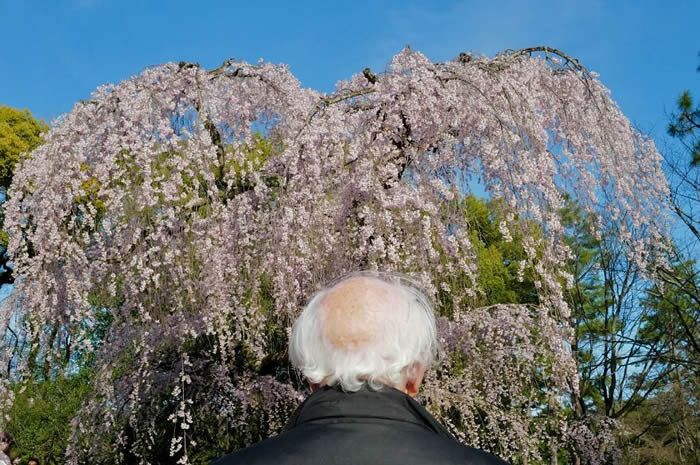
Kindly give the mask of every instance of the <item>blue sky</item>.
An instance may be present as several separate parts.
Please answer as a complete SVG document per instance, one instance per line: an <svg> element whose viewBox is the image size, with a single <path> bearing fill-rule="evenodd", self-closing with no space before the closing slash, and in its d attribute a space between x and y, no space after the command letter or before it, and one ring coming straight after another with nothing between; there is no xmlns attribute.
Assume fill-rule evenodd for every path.
<svg viewBox="0 0 700 465"><path fill-rule="evenodd" d="M694 71L699 63L700 35L695 30L700 13L700 2L588 1L519 2L515 1L461 2L439 1L334 2L264 1L189 2L177 1L84 0L44 1L0 0L0 20L5 41L0 49L0 104L29 109L34 115L49 121L70 109L75 101L87 97L99 84L121 81L151 65L171 61L195 61L206 67L215 67L228 57L286 63L305 86L330 93L337 81L368 66L382 71L392 55L408 44L435 60L448 60L464 50L490 55L505 49L539 45L554 46L580 59L581 63L598 73L631 121L656 138L663 137L667 114L682 88L700 90L700 74Z"/></svg>

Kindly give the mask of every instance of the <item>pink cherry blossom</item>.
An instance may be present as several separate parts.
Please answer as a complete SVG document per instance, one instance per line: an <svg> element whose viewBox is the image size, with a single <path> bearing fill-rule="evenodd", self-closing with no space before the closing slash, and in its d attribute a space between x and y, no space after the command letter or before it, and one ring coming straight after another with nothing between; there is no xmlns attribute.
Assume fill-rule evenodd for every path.
<svg viewBox="0 0 700 465"><path fill-rule="evenodd" d="M290 324L310 295L329 279L361 267L413 273L435 298L439 289L451 296L450 312L438 305L444 349L439 365L428 376L421 400L462 440L508 458L527 456L537 460L541 440L588 451L576 442L604 441L584 424L571 424L562 411L569 393L577 388L576 365L569 350L569 313L561 287L572 279L563 269L570 258L559 213L569 196L591 216L597 232L614 232L639 264L651 263L667 232L665 209L668 188L653 141L633 128L596 76L572 62L518 52L435 63L408 48L392 58L390 67L372 83L363 73L340 82L332 96L303 88L285 66L228 61L213 71L185 63L155 66L117 85L104 85L57 121L41 146L17 168L7 203L5 225L17 281L0 314L3 329L12 319L60 373L62 341L96 355L96 392L74 421L68 462L76 464L90 456L94 464L111 451L135 454L146 463L150 448L166 436L173 460L188 464L198 423L206 415L221 417L243 446L278 431L303 395L289 379L263 369L271 361L284 359L286 334ZM472 308L464 302L484 291L477 287L478 262L459 203L479 181L493 198L503 198L502 235L523 235L526 254L519 270L536 274L540 304ZM257 132L274 147L268 157L253 157ZM89 337L105 313L112 322L100 342ZM163 413L173 427L167 432L156 428L153 412ZM6 382L0 390L5 406L13 399ZM23 358L14 375L20 380L27 363Z"/></svg>

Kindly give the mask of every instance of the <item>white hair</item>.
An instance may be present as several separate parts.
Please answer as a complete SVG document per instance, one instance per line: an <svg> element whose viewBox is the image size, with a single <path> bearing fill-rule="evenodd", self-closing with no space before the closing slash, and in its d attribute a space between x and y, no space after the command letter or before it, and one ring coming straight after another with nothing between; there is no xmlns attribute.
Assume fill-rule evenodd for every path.
<svg viewBox="0 0 700 465"><path fill-rule="evenodd" d="M409 277L396 273L363 271L351 273L332 282L314 295L293 325L290 339L289 352L291 361L311 383L333 385L340 384L345 391L357 391L366 383L378 391L385 384L396 386L413 377L416 363L426 370L431 367L437 355L438 343L436 323L432 304L418 284ZM403 303L389 312L382 312L375 334L382 334L371 342L350 348L331 343L327 336L322 301L329 291L344 281L358 277L373 278L389 285Z"/></svg>

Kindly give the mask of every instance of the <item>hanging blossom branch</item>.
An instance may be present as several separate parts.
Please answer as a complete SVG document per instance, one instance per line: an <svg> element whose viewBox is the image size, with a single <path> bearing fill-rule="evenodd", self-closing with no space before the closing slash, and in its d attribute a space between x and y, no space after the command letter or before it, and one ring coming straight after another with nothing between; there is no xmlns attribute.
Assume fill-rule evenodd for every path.
<svg viewBox="0 0 700 465"><path fill-rule="evenodd" d="M463 54L449 62L435 63L409 48L394 56L386 73L378 75L367 69L340 83L330 96L302 87L285 66L229 60L209 72L196 64L172 63L150 68L118 85L104 85L55 124L44 144L17 168L6 206L5 226L18 283L3 306L0 321L19 321L33 348L12 373L13 380L25 379L38 359L54 374L65 340L77 341L70 353L94 355L96 389L74 420L68 462L108 463L112 453L136 456L148 463L159 451L184 463L216 441L240 448L277 431L300 399L303 386L289 371L284 349L290 323L310 295L327 279L361 267L413 272L437 301L447 353L426 383L426 403L461 438L507 458L536 459L540 442L580 450L568 433L586 426L569 422L561 406L569 391L577 389L575 364L568 348L570 312L562 291L574 278L564 271L571 257L560 215L569 198L590 216L594 235L615 234L629 256L645 269L655 265L666 235L667 184L654 143L633 128L595 76L566 54L548 47L534 47L487 58ZM531 283L538 304L480 308L487 292L479 287L479 261L464 200L477 179L494 199L499 233L523 249L517 265L520 280ZM220 417L230 428L213 428L227 437L210 438L198 426ZM175 433L164 433L153 420L170 416ZM0 400L11 402L12 392L5 386Z"/></svg>
<svg viewBox="0 0 700 465"><path fill-rule="evenodd" d="M547 60L551 61L549 55L558 56L564 60L564 66L581 73L583 82L587 83L592 76L579 62L580 61L555 48L543 46L537 46L514 50L507 50L498 56L504 60L498 61L494 60L488 62L473 60L472 55L462 52L455 61L462 64L472 63L480 69L495 72L503 71L513 64L516 60L526 55L531 57L533 53L544 52ZM310 124L312 119L320 112L330 105L346 101L356 97L360 97L375 92L375 88L371 86L353 91L342 90L329 97L321 97L306 120L304 127L299 129L298 136L304 128ZM479 88L461 76L449 72L450 67L437 63L436 70L449 71L446 76L436 74L436 78L443 83L452 80L459 80L473 87L481 93ZM365 68L362 74L372 85L376 84L380 78L371 72L370 68ZM212 74L220 74L221 67L211 71ZM237 68L232 75L236 76L240 68ZM230 66L230 62L225 62L223 67Z"/></svg>

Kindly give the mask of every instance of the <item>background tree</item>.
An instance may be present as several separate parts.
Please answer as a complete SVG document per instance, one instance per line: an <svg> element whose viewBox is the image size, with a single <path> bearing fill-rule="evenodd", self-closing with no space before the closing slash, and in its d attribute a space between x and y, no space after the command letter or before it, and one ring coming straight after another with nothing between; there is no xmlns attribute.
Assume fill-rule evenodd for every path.
<svg viewBox="0 0 700 465"><path fill-rule="evenodd" d="M677 377L672 376L670 388L650 398L627 416L624 423L627 445L622 463L637 464L678 464L697 463L700 459L700 418L697 407L697 388L693 391L678 383Z"/></svg>
<svg viewBox="0 0 700 465"><path fill-rule="evenodd" d="M71 423L83 402L88 398L91 390L91 380L87 371L70 377L63 377L48 381L27 384L23 390L17 390L14 404L7 412L10 419L4 428L12 435L15 449L26 461L26 457L36 457L44 464L51 465L65 463L65 452L71 430Z"/></svg>
<svg viewBox="0 0 700 465"><path fill-rule="evenodd" d="M645 354L644 360L652 362L665 373L665 378L645 397L635 399L635 407L626 411L621 423L624 433L617 438L624 449L623 459L625 463L671 464L696 463L700 458L697 407L698 391L698 337L700 313L699 272L695 258L700 241L697 211L700 199L700 184L698 180L697 161L698 140L697 135L698 107L694 106L690 91L685 90L679 98L676 112L671 115L668 133L679 141L681 150L670 144L664 151L671 187L671 203L676 214L687 228L676 230L674 245L667 252L666 261L647 272L655 278L646 284L642 299L637 302L638 323L628 342ZM633 372L635 378L651 387L656 377L644 378Z"/></svg>
<svg viewBox="0 0 700 465"><path fill-rule="evenodd" d="M695 463L700 459L700 416L696 405L700 394L700 361L697 342L700 335L700 304L692 297L697 295L700 282L694 261L671 262L671 275L664 270L664 279L657 282L648 291L644 302L643 318L640 324L640 342L654 349L647 357L666 367L668 372L664 386L628 414L625 422L628 463L672 464ZM666 281L676 282L669 286Z"/></svg>
<svg viewBox="0 0 700 465"><path fill-rule="evenodd" d="M700 170L698 169L700 161L700 105L694 104L692 94L688 89L680 94L676 104L676 112L671 114L667 131L669 135L679 141L683 150L679 154L673 147L666 150L666 162L672 184L671 198L676 214L688 228L693 236L696 244L700 241L700 216L697 211L700 204ZM700 73L700 65L696 70Z"/></svg>
<svg viewBox="0 0 700 465"><path fill-rule="evenodd" d="M573 206L567 209L566 223L570 228L571 249L574 255L571 265L576 284L567 292L572 308L572 325L576 330L572 345L577 357L579 376L579 391L572 400L575 416L579 418L596 417L603 419L619 431L615 440L628 457L637 457L629 463L636 463L641 444L659 432L658 419L665 418L667 427L677 412L660 410L678 404L669 401L678 396L680 386L688 388L697 369L694 341L697 336L700 307L681 291L665 286L660 279L649 279L650 271L627 259L621 251L616 237L593 237L586 226L586 218ZM674 276L690 277L684 286L693 287L696 279L692 274L692 263L673 264Z"/></svg>
<svg viewBox="0 0 700 465"><path fill-rule="evenodd" d="M43 142L42 135L49 129L45 123L35 120L28 110L19 110L6 106L0 105L0 200L4 202L10 185L15 167L21 156L31 152ZM0 286L13 283L12 271L7 265L7 257L6 253L7 243L7 236L2 227L4 216L4 210L0 210Z"/></svg>
<svg viewBox="0 0 700 465"><path fill-rule="evenodd" d="M483 58L464 54L447 63L435 63L408 48L396 56L385 74L360 73L341 83L330 97L305 88L282 66L229 61L209 72L188 62L154 67L116 86L104 86L65 117L14 174L7 209L9 247L17 275L16 288L1 314L4 327L13 319L22 323L22 337L32 342L9 385L19 387L33 360L40 360L49 378L61 373L68 340L73 354L94 354L95 389L74 420L67 456L69 463L157 462L166 448L169 460L200 463L277 431L303 395L303 384L284 362L287 330L303 303L328 278L362 267L411 272L437 301L445 352L438 367L426 380L422 399L461 439L519 463L552 462L569 453L594 462L607 432L596 424L571 421L565 406L577 388L576 362L569 348L573 329L564 290L575 282L566 265L572 257L561 212L570 199L588 215L592 235L618 234L621 254L643 267L652 265L665 248L667 184L654 143L631 127L600 82L568 55L545 46ZM468 195L477 177L493 199L487 219ZM91 337L102 320L108 322L102 338ZM575 443L574 437L591 438L588 446Z"/></svg>
<svg viewBox="0 0 700 465"><path fill-rule="evenodd" d="M679 312L686 305L678 305L679 299L688 301L697 308L700 304L700 294L697 282L700 274L697 261L692 258L697 257L697 248L700 244L700 217L697 213L697 209L700 204L700 172L698 165L700 150L700 105L694 107L690 90L685 90L677 101L677 113L672 114L668 130L669 134L681 142L687 153L682 155L670 149L666 160L672 187L671 200L677 215L687 227L691 235L685 247L676 249L670 258L671 266L660 267L656 273L667 289L658 289L655 293L655 297L663 299L666 305L670 305L676 310L672 314L681 319L674 321L683 325L686 339L690 344L690 359L697 360L698 347L696 334L697 329L692 325L698 316L691 314L682 319ZM674 330L670 328L670 334L676 334ZM692 320L686 325L687 317ZM686 156L690 154L690 164ZM700 72L700 66L696 69Z"/></svg>
<svg viewBox="0 0 700 465"><path fill-rule="evenodd" d="M680 140L690 155L690 164L696 166L700 163L700 104L694 104L692 95L689 90L684 90L678 98L677 103L677 111L671 115L671 122L669 123L668 130L669 135ZM700 73L700 65L696 70Z"/></svg>

